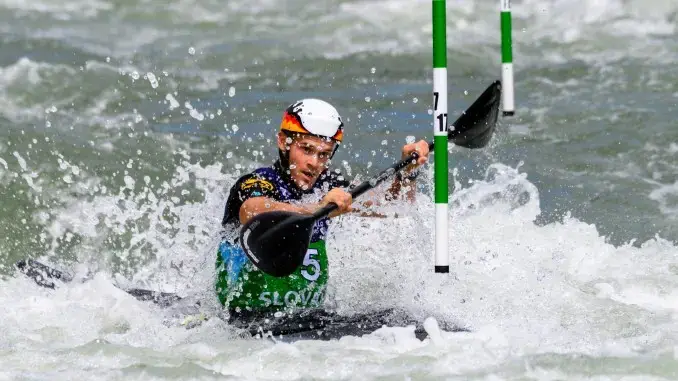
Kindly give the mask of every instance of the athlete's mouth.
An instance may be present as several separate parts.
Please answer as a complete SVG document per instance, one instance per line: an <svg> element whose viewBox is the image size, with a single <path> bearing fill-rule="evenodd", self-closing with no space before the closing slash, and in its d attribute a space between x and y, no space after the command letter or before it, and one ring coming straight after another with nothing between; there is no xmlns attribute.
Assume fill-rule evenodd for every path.
<svg viewBox="0 0 678 381"><path fill-rule="evenodd" d="M313 179L315 175L313 172L305 170L304 170L300 172L309 178L309 179Z"/></svg>

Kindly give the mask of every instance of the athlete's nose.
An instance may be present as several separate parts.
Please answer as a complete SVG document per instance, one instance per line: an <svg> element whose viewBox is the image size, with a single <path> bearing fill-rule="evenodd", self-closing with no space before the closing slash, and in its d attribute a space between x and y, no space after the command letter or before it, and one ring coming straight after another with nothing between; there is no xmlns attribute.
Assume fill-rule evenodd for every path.
<svg viewBox="0 0 678 381"><path fill-rule="evenodd" d="M311 154L307 161L308 168L314 171L317 170L320 164L319 158L317 154L313 154L312 156Z"/></svg>

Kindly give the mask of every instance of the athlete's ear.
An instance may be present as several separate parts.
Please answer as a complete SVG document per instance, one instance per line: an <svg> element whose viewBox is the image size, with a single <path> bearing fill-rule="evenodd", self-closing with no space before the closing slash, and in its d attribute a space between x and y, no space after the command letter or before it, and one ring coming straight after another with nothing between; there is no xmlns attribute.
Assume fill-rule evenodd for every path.
<svg viewBox="0 0 678 381"><path fill-rule="evenodd" d="M290 143L288 141L289 137L285 132L281 131L279 131L277 137L277 144L279 149L284 152L288 151Z"/></svg>

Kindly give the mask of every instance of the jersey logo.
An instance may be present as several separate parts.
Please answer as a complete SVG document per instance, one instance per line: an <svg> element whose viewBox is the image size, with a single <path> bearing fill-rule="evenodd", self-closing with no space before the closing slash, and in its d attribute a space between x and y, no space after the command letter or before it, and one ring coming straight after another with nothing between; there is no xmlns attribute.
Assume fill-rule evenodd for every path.
<svg viewBox="0 0 678 381"><path fill-rule="evenodd" d="M256 178L252 178L244 181L240 186L241 190L246 190L255 187L257 187L263 190L267 191L271 191L275 190L273 184L266 180Z"/></svg>

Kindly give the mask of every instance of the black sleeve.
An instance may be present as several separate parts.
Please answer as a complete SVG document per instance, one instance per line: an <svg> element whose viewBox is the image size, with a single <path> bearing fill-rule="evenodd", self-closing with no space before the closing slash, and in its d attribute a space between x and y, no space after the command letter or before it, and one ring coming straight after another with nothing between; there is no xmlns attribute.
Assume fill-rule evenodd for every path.
<svg viewBox="0 0 678 381"><path fill-rule="evenodd" d="M279 195L274 183L253 173L250 173L238 179L231 189L227 202L223 219L222 220L222 225L239 221L239 212L242 205L247 199L254 197L269 197L274 199L278 199Z"/></svg>

